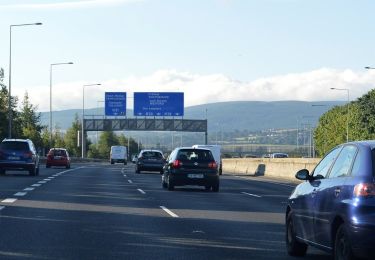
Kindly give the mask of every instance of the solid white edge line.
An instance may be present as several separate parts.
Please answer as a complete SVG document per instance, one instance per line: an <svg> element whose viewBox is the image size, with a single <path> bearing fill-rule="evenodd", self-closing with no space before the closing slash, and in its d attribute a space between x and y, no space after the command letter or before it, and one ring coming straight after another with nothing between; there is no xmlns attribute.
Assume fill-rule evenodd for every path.
<svg viewBox="0 0 375 260"><path fill-rule="evenodd" d="M299 184L293 185L288 184L275 181L271 180L261 179L250 179L245 177L239 176L235 176L235 177L246 180L251 181L256 181L261 182L274 184L282 186L290 187L294 188Z"/></svg>
<svg viewBox="0 0 375 260"><path fill-rule="evenodd" d="M17 201L19 199L11 198L6 198L8 199L4 199L4 200L0 202L5 203L13 203Z"/></svg>
<svg viewBox="0 0 375 260"><path fill-rule="evenodd" d="M255 197L261 198L262 197L258 195L245 192L240 192L243 194Z"/></svg>
<svg viewBox="0 0 375 260"><path fill-rule="evenodd" d="M176 218L180 217L178 215L174 213L170 210L167 208L163 206L161 206L159 207L171 216L175 218Z"/></svg>
<svg viewBox="0 0 375 260"><path fill-rule="evenodd" d="M133 183L132 180L128 180L128 181L131 185Z"/></svg>
<svg viewBox="0 0 375 260"><path fill-rule="evenodd" d="M0 210L4 209L6 207L4 206L0 206Z"/></svg>
<svg viewBox="0 0 375 260"><path fill-rule="evenodd" d="M122 176L127 177L127 175L125 174Z"/></svg>
<svg viewBox="0 0 375 260"><path fill-rule="evenodd" d="M145 192L141 189L137 189L140 193L145 194L147 193Z"/></svg>

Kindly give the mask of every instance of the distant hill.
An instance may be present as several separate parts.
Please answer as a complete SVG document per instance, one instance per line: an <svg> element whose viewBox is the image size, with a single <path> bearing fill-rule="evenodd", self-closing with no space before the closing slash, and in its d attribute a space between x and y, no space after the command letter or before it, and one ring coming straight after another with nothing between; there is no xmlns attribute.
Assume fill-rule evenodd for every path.
<svg viewBox="0 0 375 260"><path fill-rule="evenodd" d="M225 132L229 132L237 130L243 130L254 131L270 129L274 129L297 128L297 121L302 122L316 124L320 115L335 106L344 104L344 102L332 101L311 102L295 101L279 101L271 102L249 101L236 101L232 102L227 102L213 103L189 107L185 108L185 119L205 119L207 115L209 131L213 131L220 128ZM53 120L54 124L58 123L59 127L64 130L70 127L76 114L81 117L82 109L69 109L71 110L53 111ZM88 118L91 115L103 115L104 108L85 109L85 114ZM42 124L49 125L49 112L41 112ZM133 110L127 110L127 114L129 118L133 117Z"/></svg>

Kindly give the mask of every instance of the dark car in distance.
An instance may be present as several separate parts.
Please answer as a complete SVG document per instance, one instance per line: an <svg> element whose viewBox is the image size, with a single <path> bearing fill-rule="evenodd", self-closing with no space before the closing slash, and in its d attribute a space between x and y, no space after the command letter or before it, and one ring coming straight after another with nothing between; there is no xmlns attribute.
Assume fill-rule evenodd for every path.
<svg viewBox="0 0 375 260"><path fill-rule="evenodd" d="M50 168L52 166L62 166L68 169L71 167L71 162L70 157L68 151L64 148L51 148L48 153L47 156L46 164L46 168Z"/></svg>
<svg viewBox="0 0 375 260"><path fill-rule="evenodd" d="M25 170L29 172L29 175L34 176L39 175L39 157L37 153L34 145L32 141L28 139L4 139L0 145L0 174L5 174L7 170Z"/></svg>
<svg viewBox="0 0 375 260"><path fill-rule="evenodd" d="M160 172L161 175L163 172L163 168L165 161L165 159L162 152L158 150L141 150L141 151L138 156L136 163L136 173L141 173L141 171L155 171Z"/></svg>
<svg viewBox="0 0 375 260"><path fill-rule="evenodd" d="M375 235L375 141L360 141L339 145L332 150L322 159L311 173L305 169L297 171L296 178L305 181L296 187L288 200L286 211L286 243L288 254L295 256L304 256L309 245L332 253L335 259L354 259L358 257L374 259Z"/></svg>
<svg viewBox="0 0 375 260"><path fill-rule="evenodd" d="M175 148L170 155L164 167L164 172L162 178L162 184L163 188L168 188L168 190L173 190L175 186L191 185L204 186L207 191L211 189L215 192L219 192L219 173L217 164L210 150L209 149L199 148L183 147L181 148Z"/></svg>

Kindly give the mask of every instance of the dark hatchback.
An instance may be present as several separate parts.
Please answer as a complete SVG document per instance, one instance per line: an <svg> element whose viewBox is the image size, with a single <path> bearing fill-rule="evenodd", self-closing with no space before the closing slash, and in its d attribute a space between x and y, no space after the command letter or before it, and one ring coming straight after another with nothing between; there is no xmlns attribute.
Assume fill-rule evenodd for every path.
<svg viewBox="0 0 375 260"><path fill-rule="evenodd" d="M162 178L162 186L169 190L173 190L175 186L192 185L204 186L207 191L211 189L215 192L219 192L219 175L216 162L210 150L198 148L175 148L170 155L164 168L164 172Z"/></svg>
<svg viewBox="0 0 375 260"><path fill-rule="evenodd" d="M286 243L288 254L295 256L304 256L308 246L313 246L332 253L335 259L352 259L359 257L375 259L375 184L374 180L375 172L375 141L362 141L349 143L337 146L322 159L310 174L306 169L298 171L295 178L305 181L296 187L289 199L286 211Z"/></svg>
<svg viewBox="0 0 375 260"><path fill-rule="evenodd" d="M27 139L4 139L0 145L0 174L5 174L6 170L28 170L30 175L34 176L39 174L39 157L36 152L36 150L32 141Z"/></svg>
<svg viewBox="0 0 375 260"><path fill-rule="evenodd" d="M136 173L141 173L141 171L158 171L161 175L163 172L163 168L165 161L165 159L162 152L158 150L143 150L139 153L138 158L136 164Z"/></svg>

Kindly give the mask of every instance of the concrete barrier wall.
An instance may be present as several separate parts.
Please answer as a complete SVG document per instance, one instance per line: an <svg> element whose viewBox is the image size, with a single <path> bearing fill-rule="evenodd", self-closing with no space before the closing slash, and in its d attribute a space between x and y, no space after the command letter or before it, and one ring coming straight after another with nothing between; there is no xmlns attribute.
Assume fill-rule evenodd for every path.
<svg viewBox="0 0 375 260"><path fill-rule="evenodd" d="M238 158L234 159L223 159L223 172L230 174L242 175L263 176L269 177L280 178L291 180L296 180L295 177L296 172L301 169L307 169L311 172L320 160L320 158L254 158Z"/></svg>

